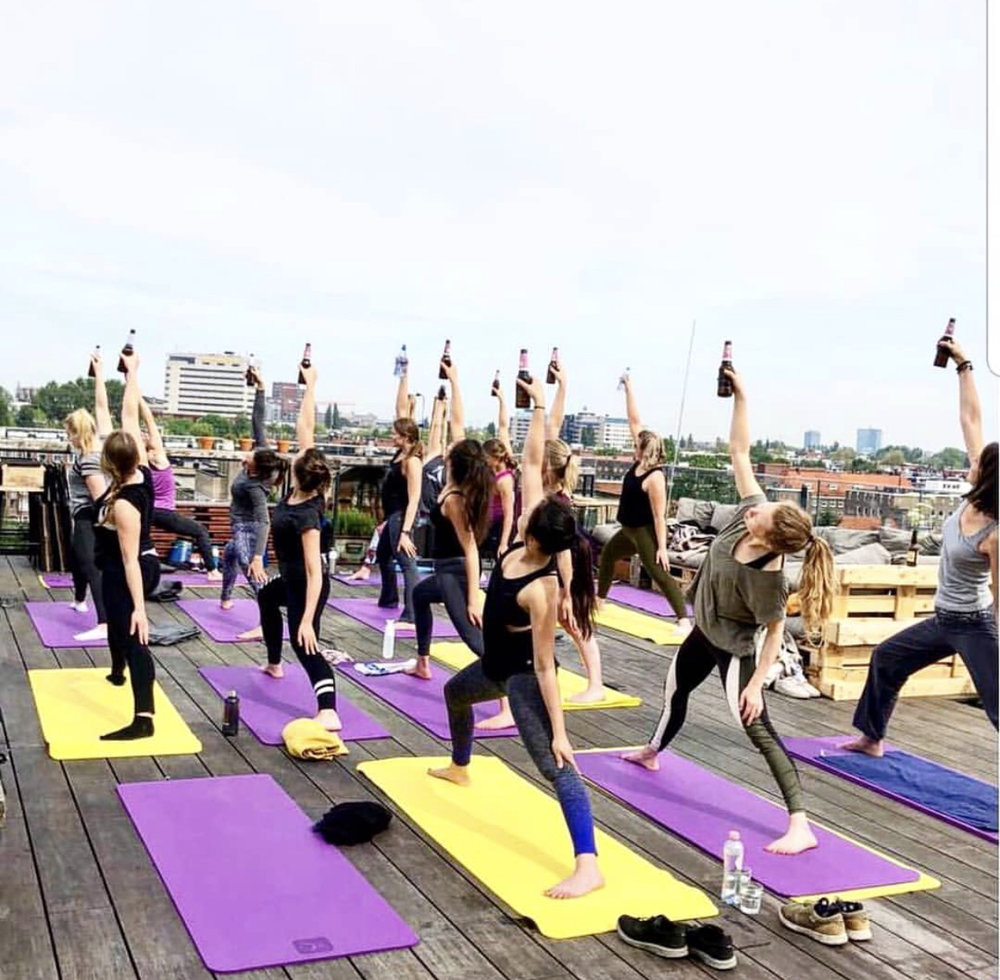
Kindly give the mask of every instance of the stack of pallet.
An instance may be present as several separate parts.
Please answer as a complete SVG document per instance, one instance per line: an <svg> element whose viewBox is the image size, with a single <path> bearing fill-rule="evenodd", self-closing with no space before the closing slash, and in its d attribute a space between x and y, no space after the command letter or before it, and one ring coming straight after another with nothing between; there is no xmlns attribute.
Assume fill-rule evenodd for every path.
<svg viewBox="0 0 1000 980"><path fill-rule="evenodd" d="M823 647L811 651L806 673L812 683L826 696L836 700L858 699L867 677L872 651L876 645L933 612L937 578L937 566L858 565L837 567L839 590L831 618L826 625ZM956 652L952 654L913 675L901 691L901 696L961 696L975 693L965 665Z"/></svg>

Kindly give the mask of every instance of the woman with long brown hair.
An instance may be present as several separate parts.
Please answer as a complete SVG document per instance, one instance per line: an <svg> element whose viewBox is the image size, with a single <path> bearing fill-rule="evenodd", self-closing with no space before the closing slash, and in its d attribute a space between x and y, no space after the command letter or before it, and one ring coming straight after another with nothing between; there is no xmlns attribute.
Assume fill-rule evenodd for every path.
<svg viewBox="0 0 1000 980"><path fill-rule="evenodd" d="M648 744L622 758L652 770L658 769L658 754L668 746L684 724L690 694L717 668L731 713L766 761L780 789L789 815L788 831L765 848L774 853L795 854L817 845L808 822L798 773L768 718L763 696L764 679L781 651L788 587L783 573L784 556L805 549L799 590L804 624L811 636L820 633L831 611L834 592L833 561L829 545L813 532L810 516L795 504L768 502L756 479L750 459L750 438L744 387L739 374L730 370L734 397L730 437L730 453L740 505L731 523L716 536L688 594L695 606L695 626L674 657L666 676L663 712ZM755 661L755 635L760 624L767 628L759 661Z"/></svg>
<svg viewBox="0 0 1000 980"><path fill-rule="evenodd" d="M404 582L404 602L399 621L413 623L413 593L418 581L414 532L421 496L423 450L418 426L410 416L411 410L408 394L408 373L405 368L400 375L396 401L396 418L393 424L392 442L396 451L382 484L381 499L385 528L380 538L376 555L381 577L381 585L378 606L392 609L399 605L398 588L393 563L398 562L403 572Z"/></svg>
<svg viewBox="0 0 1000 980"><path fill-rule="evenodd" d="M113 668L107 680L115 686L124 685L127 665L133 694L133 719L129 725L101 736L102 740L129 740L153 736L155 666L148 647L149 627L145 609L145 597L155 589L160 577L159 560L150 535L153 504L152 481L139 421L138 355L122 354L126 377L122 406L122 428L108 435L102 450L101 464L111 483L95 504L97 519L95 530L97 562L102 572L102 589L108 620L108 642Z"/></svg>

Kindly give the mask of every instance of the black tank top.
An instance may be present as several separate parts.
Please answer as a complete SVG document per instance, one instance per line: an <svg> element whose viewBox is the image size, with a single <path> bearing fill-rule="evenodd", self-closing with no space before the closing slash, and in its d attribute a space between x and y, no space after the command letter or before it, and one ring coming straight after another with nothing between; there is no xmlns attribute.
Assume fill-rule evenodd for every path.
<svg viewBox="0 0 1000 980"><path fill-rule="evenodd" d="M382 485L381 498L383 513L385 517L401 511L405 512L408 502L408 495L407 482L403 473L401 453L397 453L390 464Z"/></svg>
<svg viewBox="0 0 1000 980"><path fill-rule="evenodd" d="M658 469L648 470L641 478L635 474L639 464L635 462L625 475L623 480L617 517L619 523L627 527L642 527L651 525L655 522L649 496L643 489L643 485L646 479Z"/></svg>
<svg viewBox="0 0 1000 980"><path fill-rule="evenodd" d="M139 550L140 554L152 552L154 548L151 536L153 501L152 477L148 467L139 467L143 477L143 483L126 484L119 489L116 499L126 501L137 509L140 515L140 531ZM110 487L95 502L94 506L98 521L95 525L95 564L102 570L115 566L123 567L123 559L116 527L104 523Z"/></svg>
<svg viewBox="0 0 1000 980"><path fill-rule="evenodd" d="M433 536L432 557L436 559L450 559L464 556L464 550L458 538L452 521L443 513L442 504L448 497L454 495L463 496L459 491L450 491L440 502L435 501L429 512L429 518L434 530Z"/></svg>
<svg viewBox="0 0 1000 980"><path fill-rule="evenodd" d="M525 546L523 542L517 542L498 561L490 580L483 611L483 635L484 653L482 661L483 671L492 681L503 682L516 673L531 673L534 669L532 633L530 629L530 614L516 602L520 591L530 583L544 576L556 574L556 559L554 555L545 567L527 575L512 579L505 578L503 574L504 559L514 551Z"/></svg>

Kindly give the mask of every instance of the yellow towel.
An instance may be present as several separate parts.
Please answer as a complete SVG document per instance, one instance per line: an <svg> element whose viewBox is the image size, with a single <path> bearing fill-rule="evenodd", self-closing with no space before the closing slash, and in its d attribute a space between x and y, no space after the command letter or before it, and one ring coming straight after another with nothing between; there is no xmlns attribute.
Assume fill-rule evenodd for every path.
<svg viewBox="0 0 1000 980"><path fill-rule="evenodd" d="M315 719L301 718L289 722L281 732L288 753L294 757L310 760L327 760L350 753L338 735L325 729Z"/></svg>

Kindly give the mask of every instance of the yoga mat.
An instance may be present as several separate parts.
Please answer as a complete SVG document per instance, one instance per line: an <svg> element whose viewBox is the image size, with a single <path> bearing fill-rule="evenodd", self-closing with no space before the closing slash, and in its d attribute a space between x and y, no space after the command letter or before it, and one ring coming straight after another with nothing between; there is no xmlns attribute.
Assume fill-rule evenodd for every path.
<svg viewBox="0 0 1000 980"><path fill-rule="evenodd" d="M381 588L381 575L377 572L373 572L369 578L364 580L350 580L350 573L336 573L333 577L334 580L348 587L360 587L364 586Z"/></svg>
<svg viewBox="0 0 1000 980"><path fill-rule="evenodd" d="M450 733L443 691L444 685L451 676L451 672L438 667L432 669L432 679L424 680L402 673L379 676L366 676L355 671L352 664L340 664L336 669L436 737L450 741ZM480 721L496 714L498 709L498 701L492 700L474 706L475 721ZM475 738L517 736L516 726L497 730L475 730Z"/></svg>
<svg viewBox="0 0 1000 980"><path fill-rule="evenodd" d="M242 971L413 946L418 942L417 936L336 847L329 845L311 830L312 821L268 774L121 784L116 790L207 969L218 972Z"/></svg>
<svg viewBox="0 0 1000 980"><path fill-rule="evenodd" d="M579 674L560 667L557 676L564 710L574 710L635 707L641 705L641 698L604 687L602 700L580 704L567 699L573 695L586 689L587 678ZM475 654L463 643L443 642L431 644L429 655L455 670L460 670L476 659Z"/></svg>
<svg viewBox="0 0 1000 980"><path fill-rule="evenodd" d="M327 602L328 606L348 616L381 633L385 632L385 624L388 619L397 619L402 610L402 606L391 609L378 607L376 597L332 597ZM458 638L458 633L451 621L445 618L434 618L433 635L439 638ZM411 624L397 622L396 633L405 638L415 637L415 627Z"/></svg>
<svg viewBox="0 0 1000 980"><path fill-rule="evenodd" d="M546 897L544 891L573 872L573 850L558 801L495 758L474 757L470 766L471 785L462 787L428 776L426 768L447 766L448 758L408 758L363 762L356 767L400 807L413 822L518 914L530 918L544 935L561 939L614 931L618 916L625 910L636 916L665 915L675 920L709 917L718 913L711 900L700 890L682 883L602 831L595 832L599 864L606 883L603 888L577 899L559 900Z"/></svg>
<svg viewBox="0 0 1000 980"><path fill-rule="evenodd" d="M181 609L214 641L226 643L239 642L237 635L260 625L259 609L256 599L234 599L232 608L225 610L221 608L217 599L181 599L175 604ZM287 641L288 637L287 621L283 625L283 639Z"/></svg>
<svg viewBox="0 0 1000 980"><path fill-rule="evenodd" d="M74 634L94 628L97 624L96 612L90 603L86 613L75 612L69 603L49 601L27 601L24 607L36 630L43 645L50 648L85 647L107 647L106 639L91 640L83 642L73 639Z"/></svg>
<svg viewBox="0 0 1000 980"><path fill-rule="evenodd" d="M186 571L169 571L164 568L161 572L161 583L178 581L188 588L213 588L221 586L221 579L215 580L208 580L206 574L202 573ZM73 587L72 575L68 573L48 573L39 575L42 585L49 589Z"/></svg>
<svg viewBox="0 0 1000 980"><path fill-rule="evenodd" d="M659 645L679 645L688 634L678 629L675 623L632 609L604 602L602 609L597 612L595 619L598 625L616 630L640 638L650 640Z"/></svg>
<svg viewBox="0 0 1000 980"><path fill-rule="evenodd" d="M938 886L919 872L812 822L819 846L795 856L766 853L763 847L786 832L788 815L784 808L691 762L667 751L659 753L660 771L653 772L619 759L619 750L575 753L578 767L585 776L613 796L631 806L680 837L721 860L722 846L731 830L739 830L745 846L745 864L751 868L755 879L777 895L794 898L809 895L838 895L846 899L862 889L868 898Z"/></svg>
<svg viewBox="0 0 1000 980"><path fill-rule="evenodd" d="M791 756L932 816L984 839L997 843L997 787L934 762L887 745L885 757L879 759L844 751L839 746L857 736L843 735L833 737L783 738L782 742Z"/></svg>
<svg viewBox="0 0 1000 980"><path fill-rule="evenodd" d="M676 615L663 594L657 590L643 589L637 588L627 584L615 583L610 588L607 598L615 602L629 606L654 615L674 619ZM689 617L693 617L693 608L688 604L686 611Z"/></svg>
<svg viewBox="0 0 1000 980"><path fill-rule="evenodd" d="M240 719L263 744L283 745L282 730L294 718L313 717L317 711L315 696L307 675L301 666L284 664L285 676L280 679L271 678L256 666L216 666L199 668L199 672L223 699L234 689L240 698ZM389 732L338 692L337 710L344 727L338 734L347 742L390 737Z"/></svg>
<svg viewBox="0 0 1000 980"><path fill-rule="evenodd" d="M116 687L105 681L109 668L29 669L28 677L43 733L53 759L66 760L156 756L165 755L196 754L203 749L200 742L171 703L158 683L154 683L155 731L153 737L129 741L100 741L99 736L127 725L133 718L133 697L130 685Z"/></svg>

